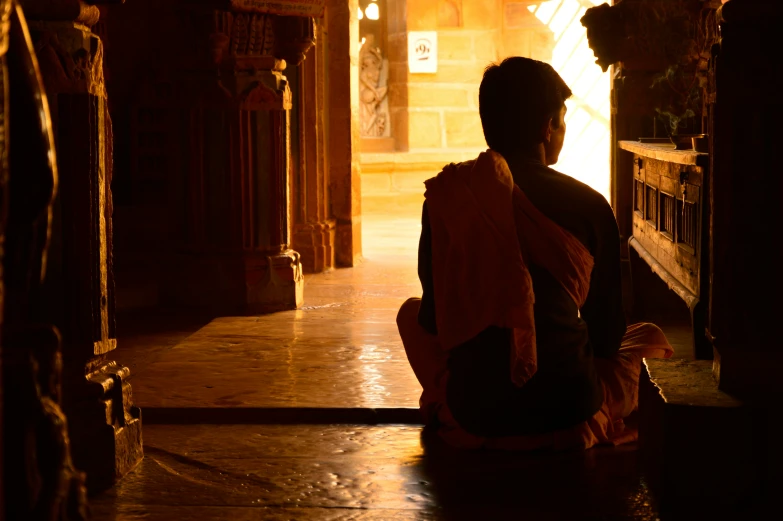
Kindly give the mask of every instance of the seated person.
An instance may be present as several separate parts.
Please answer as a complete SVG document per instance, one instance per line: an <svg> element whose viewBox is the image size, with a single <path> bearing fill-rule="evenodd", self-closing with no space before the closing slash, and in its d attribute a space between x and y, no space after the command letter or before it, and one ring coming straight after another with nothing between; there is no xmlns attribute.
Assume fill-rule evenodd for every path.
<svg viewBox="0 0 783 521"><path fill-rule="evenodd" d="M423 389L420 404L428 424L435 424L444 439L455 446L521 449L554 448L588 448L598 443L619 443L635 439L635 432L622 421L636 409L642 357L670 357L673 351L660 329L650 323L626 326L622 303L619 234L613 211L603 196L582 183L547 167L557 162L565 138L565 100L572 95L570 89L550 65L526 58L514 57L487 68L480 87L479 110L488 150L472 161L447 165L439 175L426 182L418 267L424 295L409 300L400 308L397 323L409 361Z"/></svg>

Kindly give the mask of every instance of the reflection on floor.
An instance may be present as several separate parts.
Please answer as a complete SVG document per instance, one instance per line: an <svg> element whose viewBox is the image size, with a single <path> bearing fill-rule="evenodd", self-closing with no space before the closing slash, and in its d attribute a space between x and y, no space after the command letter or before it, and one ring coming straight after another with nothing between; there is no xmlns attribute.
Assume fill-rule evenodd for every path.
<svg viewBox="0 0 783 521"><path fill-rule="evenodd" d="M155 359L135 372L132 383L136 403L149 413L162 408L246 408L335 407L379 408L384 407L417 407L420 388L408 365L396 328L395 317L400 306L409 296L421 295L415 268L416 240L420 226L416 220L368 220L367 242L366 261L360 267L305 277L305 306L299 310L252 317L219 317L178 344L158 354Z"/></svg>
<svg viewBox="0 0 783 521"><path fill-rule="evenodd" d="M195 520L269 521L278 520L418 520L441 519L488 520L531 520L630 519L644 521L656 519L645 485L635 474L635 454L632 447L553 455L543 454L459 453L429 442L418 427L389 425L379 426L334 425L324 426L229 425L209 426L145 426L145 459L137 469L110 492L93 501L94 519L163 521L184 519Z"/></svg>
<svg viewBox="0 0 783 521"><path fill-rule="evenodd" d="M206 317L175 319L174 315L157 315L151 325L135 316L120 322L120 355L132 362L134 399L143 411L146 457L140 466L110 491L92 499L95 520L284 520L511 519L540 520L653 520L657 517L644 481L638 473L635 446L599 448L583 453L548 454L462 453L448 449L415 423L419 386L408 366L395 326L396 311L406 298L420 293L415 266L419 219L369 215L365 219L365 261L356 268L307 277L304 309L257 317L223 317L206 324Z"/></svg>

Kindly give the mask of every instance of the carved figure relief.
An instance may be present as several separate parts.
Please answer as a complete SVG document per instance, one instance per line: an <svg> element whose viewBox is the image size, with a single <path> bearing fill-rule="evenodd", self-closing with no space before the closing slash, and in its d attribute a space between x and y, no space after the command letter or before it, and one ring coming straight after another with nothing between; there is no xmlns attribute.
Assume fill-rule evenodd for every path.
<svg viewBox="0 0 783 521"><path fill-rule="evenodd" d="M387 97L388 85L388 60L382 57L380 49L376 46L373 35L367 35L360 51L359 62L360 94L359 92L360 107L361 137L390 137L388 101Z"/></svg>

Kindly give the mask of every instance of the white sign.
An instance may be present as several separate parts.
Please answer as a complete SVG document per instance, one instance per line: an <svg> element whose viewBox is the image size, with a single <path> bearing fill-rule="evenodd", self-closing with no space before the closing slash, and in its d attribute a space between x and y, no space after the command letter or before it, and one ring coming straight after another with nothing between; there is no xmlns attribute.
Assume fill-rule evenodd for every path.
<svg viewBox="0 0 783 521"><path fill-rule="evenodd" d="M410 73L437 73L437 31L418 31L408 33L408 60Z"/></svg>

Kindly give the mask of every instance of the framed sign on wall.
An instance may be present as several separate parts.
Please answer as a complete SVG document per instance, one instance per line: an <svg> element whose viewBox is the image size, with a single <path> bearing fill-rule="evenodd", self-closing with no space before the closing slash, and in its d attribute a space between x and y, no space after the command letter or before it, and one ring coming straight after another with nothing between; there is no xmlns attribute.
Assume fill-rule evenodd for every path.
<svg viewBox="0 0 783 521"><path fill-rule="evenodd" d="M438 58L437 47L437 31L416 31L408 33L408 61L410 73L437 73Z"/></svg>

